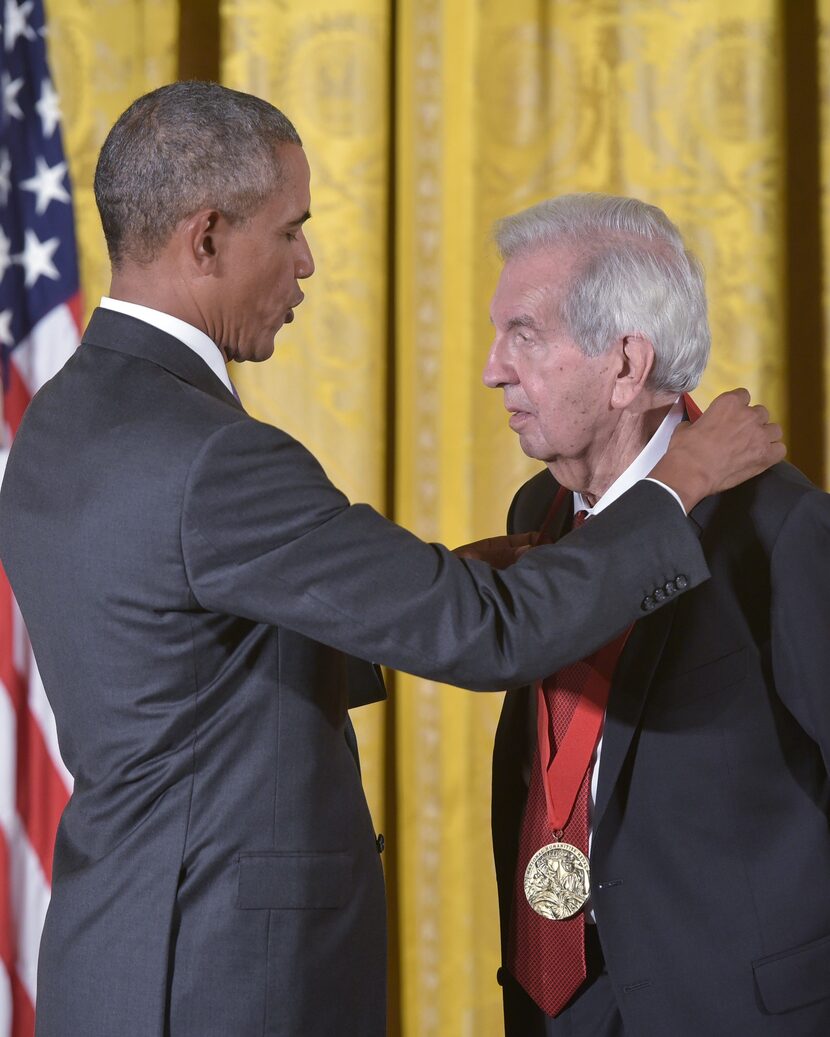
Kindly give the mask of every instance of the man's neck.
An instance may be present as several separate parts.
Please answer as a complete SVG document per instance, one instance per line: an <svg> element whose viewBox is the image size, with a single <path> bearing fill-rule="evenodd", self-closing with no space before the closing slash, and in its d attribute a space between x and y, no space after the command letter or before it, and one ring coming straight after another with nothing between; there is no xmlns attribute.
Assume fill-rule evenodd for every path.
<svg viewBox="0 0 830 1037"><path fill-rule="evenodd" d="M593 443L585 455L578 458L558 459L548 464L549 469L559 484L573 491L580 493L589 506L593 507L619 477L637 458L662 423L672 405L670 400L638 413L624 412L611 432L603 441Z"/></svg>
<svg viewBox="0 0 830 1037"><path fill-rule="evenodd" d="M148 307L177 318L207 334L207 329L189 293L172 265L160 260L144 266L127 260L113 270L109 296L113 299Z"/></svg>

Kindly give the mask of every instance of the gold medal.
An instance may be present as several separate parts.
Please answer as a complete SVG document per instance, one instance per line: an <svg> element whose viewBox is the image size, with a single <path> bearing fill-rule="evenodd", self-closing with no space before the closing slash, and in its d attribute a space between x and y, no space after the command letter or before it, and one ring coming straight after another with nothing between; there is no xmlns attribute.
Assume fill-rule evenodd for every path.
<svg viewBox="0 0 830 1037"><path fill-rule="evenodd" d="M568 843L556 842L547 845L538 850L529 861L524 878L525 895L532 909L541 916L553 920L562 920L574 916L584 905L590 893L589 860L577 847Z"/></svg>

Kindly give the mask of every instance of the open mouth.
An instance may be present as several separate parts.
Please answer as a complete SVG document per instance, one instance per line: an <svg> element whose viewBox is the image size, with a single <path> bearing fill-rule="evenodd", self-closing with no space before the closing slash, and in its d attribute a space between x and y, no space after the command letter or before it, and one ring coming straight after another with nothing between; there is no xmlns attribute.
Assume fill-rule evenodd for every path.
<svg viewBox="0 0 830 1037"><path fill-rule="evenodd" d="M287 324L293 322L295 315L294 310L304 301L304 294L302 292L296 300L292 307L288 309L284 318L284 323Z"/></svg>

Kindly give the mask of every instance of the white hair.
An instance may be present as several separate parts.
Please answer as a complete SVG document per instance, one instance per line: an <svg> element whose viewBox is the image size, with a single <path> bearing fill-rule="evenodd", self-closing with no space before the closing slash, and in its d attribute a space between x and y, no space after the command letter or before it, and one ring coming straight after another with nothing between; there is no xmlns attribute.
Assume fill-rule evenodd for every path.
<svg viewBox="0 0 830 1037"><path fill-rule="evenodd" d="M648 384L655 391L685 392L697 386L709 356L710 336L702 266L686 247L678 230L661 209L632 198L588 193L565 195L550 199L497 222L494 235L502 260L533 251L563 247L574 249L579 257L575 274L560 303L560 317L571 338L589 357L603 354L615 339L636 333L649 339L655 350L655 361Z"/></svg>

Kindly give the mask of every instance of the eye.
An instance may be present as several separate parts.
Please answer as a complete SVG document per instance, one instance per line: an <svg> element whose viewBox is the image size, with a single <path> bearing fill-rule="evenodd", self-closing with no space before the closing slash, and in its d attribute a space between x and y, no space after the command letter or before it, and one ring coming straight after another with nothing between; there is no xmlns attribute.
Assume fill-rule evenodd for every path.
<svg viewBox="0 0 830 1037"><path fill-rule="evenodd" d="M299 235L295 232L287 232L286 236L289 241L296 241Z"/></svg>

